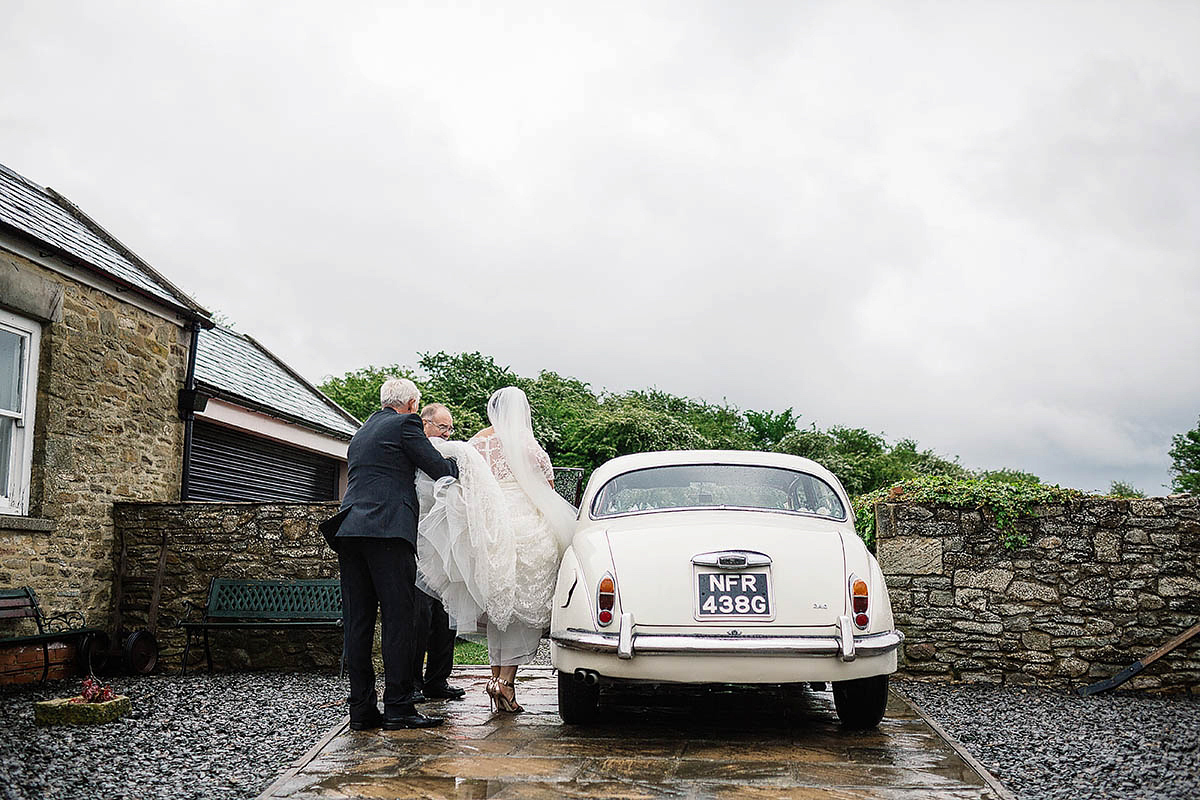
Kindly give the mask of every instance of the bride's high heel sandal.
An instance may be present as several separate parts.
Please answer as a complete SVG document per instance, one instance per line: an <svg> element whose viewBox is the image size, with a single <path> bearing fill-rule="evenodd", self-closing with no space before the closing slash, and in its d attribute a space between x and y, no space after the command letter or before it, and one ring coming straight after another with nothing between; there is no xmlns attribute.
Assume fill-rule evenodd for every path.
<svg viewBox="0 0 1200 800"><path fill-rule="evenodd" d="M497 677L493 677L486 683L485 690L489 698L490 710L494 712L497 707L497 698L499 691L497 683L498 679Z"/></svg>
<svg viewBox="0 0 1200 800"><path fill-rule="evenodd" d="M525 710L516 700L515 691L515 682L496 678L496 693L494 697L494 701L500 710L509 713L519 713ZM512 689L512 695L510 696L504 693L502 686L508 687Z"/></svg>

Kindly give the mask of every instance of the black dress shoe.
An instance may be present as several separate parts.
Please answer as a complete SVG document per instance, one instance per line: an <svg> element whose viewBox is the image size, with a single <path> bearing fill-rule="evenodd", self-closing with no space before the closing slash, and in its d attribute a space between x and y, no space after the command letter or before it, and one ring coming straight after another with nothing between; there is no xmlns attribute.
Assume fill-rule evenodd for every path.
<svg viewBox="0 0 1200 800"><path fill-rule="evenodd" d="M425 702L428 698L426 694L424 694L422 690L414 690L411 694L411 702L416 703Z"/></svg>
<svg viewBox="0 0 1200 800"><path fill-rule="evenodd" d="M374 715L361 720L351 720L349 726L351 730L357 731L361 731L377 729L384 725L384 716L378 712Z"/></svg>
<svg viewBox="0 0 1200 800"><path fill-rule="evenodd" d="M439 726L444 723L444 718L426 716L415 712L410 715L383 718L382 728L387 731L417 728L430 728Z"/></svg>
<svg viewBox="0 0 1200 800"><path fill-rule="evenodd" d="M451 686L445 683L438 685L427 686L423 689L425 698L442 699L460 699L464 697L466 693L464 689Z"/></svg>

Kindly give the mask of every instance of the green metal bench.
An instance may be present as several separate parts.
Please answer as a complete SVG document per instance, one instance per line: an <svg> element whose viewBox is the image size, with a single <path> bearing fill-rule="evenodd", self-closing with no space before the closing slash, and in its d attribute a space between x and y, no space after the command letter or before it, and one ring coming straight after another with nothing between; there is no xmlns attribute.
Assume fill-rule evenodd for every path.
<svg viewBox="0 0 1200 800"><path fill-rule="evenodd" d="M52 642L76 640L77 659L82 668L91 671L91 654L108 648L108 635L103 629L86 626L83 614L76 611L53 615L44 614L33 590L29 586L12 589L0 589L0 619L18 620L31 619L36 627L37 633L13 635L0 637L0 647L17 646L31 644L41 645L43 652L43 670L41 680L46 681L50 667L49 646Z"/></svg>
<svg viewBox="0 0 1200 800"><path fill-rule="evenodd" d="M342 624L342 606L340 582L336 579L280 581L276 580L238 580L214 578L210 584L204 617L198 621L186 621L179 623L187 632L181 675L186 673L193 632L202 630L208 670L213 671L209 630L248 629L339 628Z"/></svg>

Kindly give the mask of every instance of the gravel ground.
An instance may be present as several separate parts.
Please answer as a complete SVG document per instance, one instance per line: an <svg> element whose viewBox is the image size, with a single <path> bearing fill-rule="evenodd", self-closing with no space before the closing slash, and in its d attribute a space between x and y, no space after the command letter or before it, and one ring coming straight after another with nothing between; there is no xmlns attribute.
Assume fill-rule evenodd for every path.
<svg viewBox="0 0 1200 800"><path fill-rule="evenodd" d="M344 715L344 684L336 676L312 673L197 674L185 677L161 676L111 679L115 691L131 696L135 710L121 721L97 728L38 728L33 723L32 702L77 692L78 681L0 689L0 800L88 798L173 798L245 798L257 795ZM894 686L916 702L1022 800L1114 798L1200 798L1200 697L1159 697L1117 692L1086 698L1059 692L895 680Z"/></svg>
<svg viewBox="0 0 1200 800"><path fill-rule="evenodd" d="M33 701L75 694L79 687L78 679L31 687L5 687L0 693L0 800L92 798L197 798L242 799L258 795L292 762L344 716L345 685L334 675L308 673L197 674L184 677L160 676L110 679L116 693L130 695L134 710L120 721L97 727L40 727L33 725Z"/></svg>
<svg viewBox="0 0 1200 800"><path fill-rule="evenodd" d="M1021 800L1115 798L1200 799L1200 697L1140 695L1121 691L1084 698L1073 693L895 680L892 685L919 705Z"/></svg>

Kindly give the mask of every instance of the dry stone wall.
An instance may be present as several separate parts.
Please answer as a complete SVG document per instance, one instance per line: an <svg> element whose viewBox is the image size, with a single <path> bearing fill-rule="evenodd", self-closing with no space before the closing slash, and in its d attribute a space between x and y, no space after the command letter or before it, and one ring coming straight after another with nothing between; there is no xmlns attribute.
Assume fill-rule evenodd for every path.
<svg viewBox="0 0 1200 800"><path fill-rule="evenodd" d="M177 499L181 472L183 427L177 412L177 393L185 378L188 342L185 328L5 251L0 251L0 268L11 279L61 292L61 319L43 321L35 423L29 518L0 517L0 586L32 586L46 612L81 611L91 626L108 627L114 560L112 502L123 500L167 501Z"/></svg>
<svg viewBox="0 0 1200 800"><path fill-rule="evenodd" d="M338 577L338 563L316 526L336 512L339 504L189 503L117 503L113 509L119 541L126 558L128 579L122 581L122 625L129 630L148 627L156 575L164 547L166 551L157 616L157 635L163 669L178 669L186 640L183 631L173 625L179 618L201 618L211 578L288 580ZM337 667L343 641L339 631L323 630L276 631L247 629L210 633L215 668L238 669ZM203 644L194 636L190 665L203 664Z"/></svg>
<svg viewBox="0 0 1200 800"><path fill-rule="evenodd" d="M888 584L898 627L906 633L901 669L912 676L1065 688L1081 686L1111 676L1200 620L1200 498L1188 494L1165 498L1128 500L1094 498L1038 508L1033 516L1016 523L1029 545L1009 551L987 512L927 504L881 503L876 508L877 554ZM1127 684L1127 688L1200 690L1200 637L1155 663Z"/></svg>

